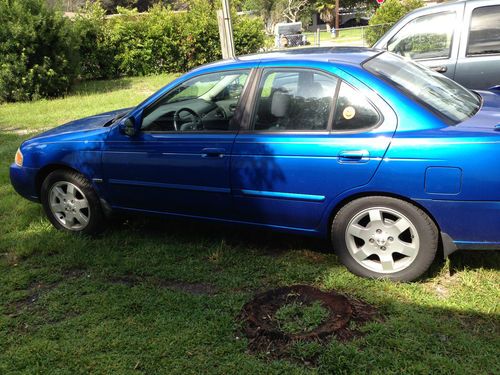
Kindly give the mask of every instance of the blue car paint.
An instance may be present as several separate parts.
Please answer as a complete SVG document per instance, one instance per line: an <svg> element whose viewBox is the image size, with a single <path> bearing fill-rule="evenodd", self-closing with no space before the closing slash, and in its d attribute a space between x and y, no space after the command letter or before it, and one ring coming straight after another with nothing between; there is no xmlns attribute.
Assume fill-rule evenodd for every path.
<svg viewBox="0 0 500 375"><path fill-rule="evenodd" d="M341 205L356 197L371 195L390 195L414 202L429 213L442 232L446 253L458 248L500 248L500 176L498 165L500 158L500 132L494 128L500 121L500 95L493 92L481 92L483 104L479 112L468 120L455 126L446 126L441 119L388 84L362 68L361 63L380 52L369 50L343 51L330 54L323 51L307 54L279 53L245 57L235 61L211 64L194 70L172 82L130 111L127 116L140 123L143 109L182 82L197 75L233 69L262 69L268 67L299 67L316 69L333 74L364 93L382 113L383 121L380 126L367 132L353 133L261 133L242 130L215 134L191 133L140 133L131 139L120 132L121 120L108 127L102 126L121 111L116 111L75 121L44 133L24 142L21 147L24 157L23 167L11 165L11 181L16 190L30 200L39 200L40 173L57 166L65 166L77 170L91 181L101 199L117 211L121 210L192 217L228 222L249 224L324 237L329 236L331 217ZM363 151L363 157L356 163L342 158L342 152ZM218 151L212 156L207 153L207 149ZM440 185L440 179L450 180Z"/></svg>

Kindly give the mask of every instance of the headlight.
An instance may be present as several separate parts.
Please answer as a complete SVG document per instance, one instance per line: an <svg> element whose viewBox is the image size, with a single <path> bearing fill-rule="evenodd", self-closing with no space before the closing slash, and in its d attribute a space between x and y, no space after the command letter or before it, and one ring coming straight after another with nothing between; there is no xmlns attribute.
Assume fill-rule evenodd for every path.
<svg viewBox="0 0 500 375"><path fill-rule="evenodd" d="M18 149L15 155L15 164L20 167L24 166L23 165L23 155L20 150L21 149Z"/></svg>

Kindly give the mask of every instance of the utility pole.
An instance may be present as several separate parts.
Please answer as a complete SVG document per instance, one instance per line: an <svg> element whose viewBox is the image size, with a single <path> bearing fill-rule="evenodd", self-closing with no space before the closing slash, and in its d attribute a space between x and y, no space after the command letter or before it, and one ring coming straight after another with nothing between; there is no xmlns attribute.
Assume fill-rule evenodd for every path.
<svg viewBox="0 0 500 375"><path fill-rule="evenodd" d="M222 10L217 10L217 15L219 30L221 46L222 54L224 59L235 59L235 53L233 35L231 19L229 0L221 0L222 4Z"/></svg>
<svg viewBox="0 0 500 375"><path fill-rule="evenodd" d="M340 6L339 2L340 2L339 0L335 0L335 36L338 37L339 35L339 6Z"/></svg>

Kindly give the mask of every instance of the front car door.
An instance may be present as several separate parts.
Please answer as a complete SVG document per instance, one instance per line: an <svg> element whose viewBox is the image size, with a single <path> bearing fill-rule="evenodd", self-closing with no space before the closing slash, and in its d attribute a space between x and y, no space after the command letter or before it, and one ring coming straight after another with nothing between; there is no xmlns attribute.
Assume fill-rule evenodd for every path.
<svg viewBox="0 0 500 375"><path fill-rule="evenodd" d="M261 63L262 68L259 78L255 80L253 113L245 130L240 131L236 138L232 153L231 174L235 214L238 219L263 225L314 232L318 230L322 216L338 195L345 191L368 183L375 172L387 149L396 127L396 117L391 108L372 91L360 82L338 70L338 75L331 74L332 64L317 64L325 69L310 69ZM338 76L345 76L346 81Z"/></svg>
<svg viewBox="0 0 500 375"><path fill-rule="evenodd" d="M384 36L375 46L403 56L418 62L454 80L455 68L458 54L464 9L464 3L440 6L439 10L431 8L411 14L396 24L389 34Z"/></svg>
<svg viewBox="0 0 500 375"><path fill-rule="evenodd" d="M500 6L497 1L477 1L473 2L468 2L465 9L465 18L468 22L464 26L455 76L456 81L469 88L478 89L486 89L500 84Z"/></svg>
<svg viewBox="0 0 500 375"><path fill-rule="evenodd" d="M229 173L230 157L235 137L239 129L235 114L238 110L238 105L250 73L249 69L216 72L198 75L180 83L142 111L140 129L137 135L131 137L122 134L116 126L107 139L102 159L104 174L107 178L103 181L107 194L107 199L113 207L131 210L226 218L230 209L231 198Z"/></svg>

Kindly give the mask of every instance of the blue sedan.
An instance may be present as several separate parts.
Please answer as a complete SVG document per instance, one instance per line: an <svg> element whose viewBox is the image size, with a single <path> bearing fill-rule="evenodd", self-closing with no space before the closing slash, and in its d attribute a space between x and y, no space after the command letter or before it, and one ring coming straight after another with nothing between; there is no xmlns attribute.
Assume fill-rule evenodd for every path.
<svg viewBox="0 0 500 375"><path fill-rule="evenodd" d="M423 274L434 260L439 248L447 255L458 249L500 249L500 93L492 91L477 92L468 90L440 75L390 53L370 49L345 47L308 49L248 56L203 66L175 80L136 107L93 116L68 123L25 141L18 150L10 170L12 184L19 194L42 205L49 219L56 228L75 233L92 234L103 230L106 219L111 213L128 212L192 218L249 225L328 238L341 260L352 272L365 277L413 280Z"/></svg>

